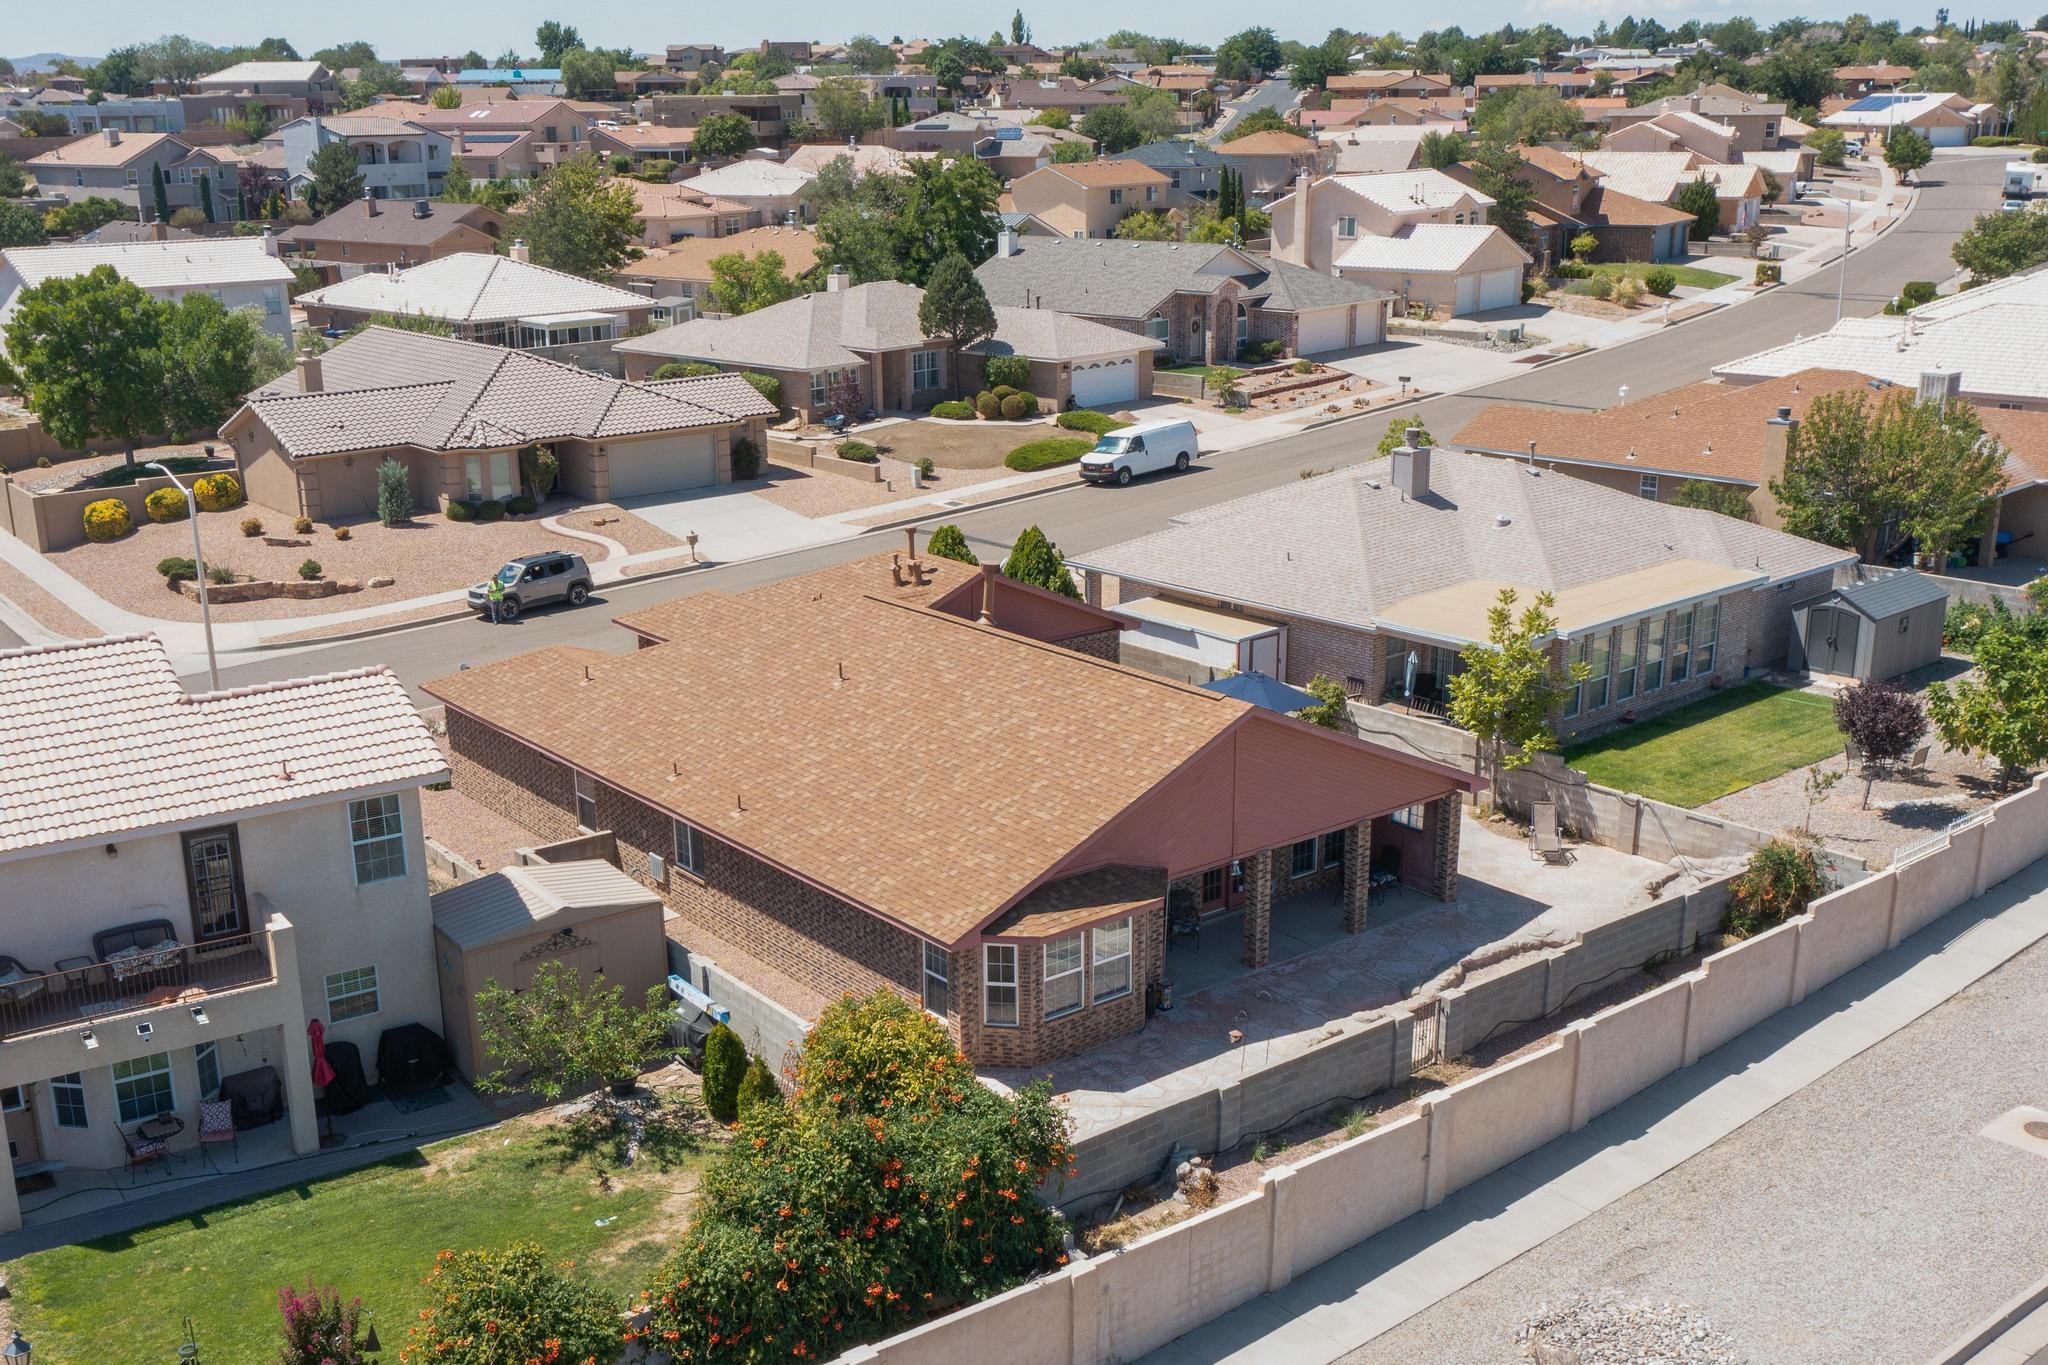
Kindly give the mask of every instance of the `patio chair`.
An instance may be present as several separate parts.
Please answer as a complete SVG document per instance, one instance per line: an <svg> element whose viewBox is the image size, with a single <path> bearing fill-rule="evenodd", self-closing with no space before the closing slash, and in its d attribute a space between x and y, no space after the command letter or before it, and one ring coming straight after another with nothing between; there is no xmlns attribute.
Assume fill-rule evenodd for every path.
<svg viewBox="0 0 2048 1365"><path fill-rule="evenodd" d="M1398 846L1386 846L1372 857L1368 874L1368 904L1374 903L1384 898L1387 893L1400 885L1400 873L1401 851Z"/></svg>
<svg viewBox="0 0 2048 1365"><path fill-rule="evenodd" d="M1532 802L1529 842L1532 858L1539 858L1551 864L1560 865L1569 863L1573 856L1566 846L1557 824L1555 802Z"/></svg>
<svg viewBox="0 0 2048 1365"><path fill-rule="evenodd" d="M1193 893L1183 888L1169 893L1169 923L1170 937L1184 935L1193 937L1196 950L1200 950L1201 928L1200 907Z"/></svg>
<svg viewBox="0 0 2048 1365"><path fill-rule="evenodd" d="M139 1169L153 1163L162 1163L168 1171L168 1142L165 1138L143 1137L139 1131L121 1133L131 1173L131 1184L139 1173Z"/></svg>
<svg viewBox="0 0 2048 1365"><path fill-rule="evenodd" d="M45 978L46 974L30 968L12 956L0 955L0 1002L22 1004L46 991L49 984Z"/></svg>
<svg viewBox="0 0 2048 1365"><path fill-rule="evenodd" d="M1852 741L1846 741L1844 749L1846 769L1852 773L1861 772L1866 763L1865 756L1857 745Z"/></svg>
<svg viewBox="0 0 2048 1365"><path fill-rule="evenodd" d="M238 1161L238 1131L233 1118L231 1102L224 1100L202 1101L200 1108L200 1120L199 1141L202 1153L207 1145L225 1142L229 1144Z"/></svg>
<svg viewBox="0 0 2048 1365"><path fill-rule="evenodd" d="M1924 773L1927 767L1931 751L1931 745L1920 745L1901 766L1904 772L1909 775Z"/></svg>

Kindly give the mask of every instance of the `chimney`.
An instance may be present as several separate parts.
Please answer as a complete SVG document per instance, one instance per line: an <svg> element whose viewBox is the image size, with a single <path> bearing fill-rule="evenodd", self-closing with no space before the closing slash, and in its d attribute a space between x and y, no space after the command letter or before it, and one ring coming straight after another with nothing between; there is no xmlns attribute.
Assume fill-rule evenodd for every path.
<svg viewBox="0 0 2048 1365"><path fill-rule="evenodd" d="M313 354L302 354L297 358L295 365L301 393L315 393L323 391L323 369L321 357Z"/></svg>
<svg viewBox="0 0 2048 1365"><path fill-rule="evenodd" d="M367 215L374 218L379 215L381 211L376 198L367 191L364 195L364 201Z"/></svg>
<svg viewBox="0 0 2048 1365"><path fill-rule="evenodd" d="M984 625L992 626L996 625L993 608L997 577L999 570L995 564L986 562L980 565L982 589L980 603L979 622Z"/></svg>
<svg viewBox="0 0 2048 1365"><path fill-rule="evenodd" d="M266 255L273 257L278 256L278 245L273 229L269 224L265 224L262 230L261 237L263 249Z"/></svg>
<svg viewBox="0 0 2048 1365"><path fill-rule="evenodd" d="M431 208L429 200L423 198L415 201L413 209L413 218L418 219L425 219L431 217Z"/></svg>
<svg viewBox="0 0 2048 1365"><path fill-rule="evenodd" d="M826 293L837 293L845 291L848 286L849 276L844 266L833 266L829 271L826 278Z"/></svg>
<svg viewBox="0 0 2048 1365"><path fill-rule="evenodd" d="M1758 515L1759 523L1770 529L1782 529L1784 522L1782 512L1769 490L1770 483L1783 480L1790 443L1795 439L1799 421L1793 417L1791 406L1779 406L1774 417L1768 419L1763 443L1759 485L1750 495Z"/></svg>
<svg viewBox="0 0 2048 1365"><path fill-rule="evenodd" d="M509 249L509 258L514 261L522 263L528 263L530 259L530 251L524 238L516 238Z"/></svg>
<svg viewBox="0 0 2048 1365"><path fill-rule="evenodd" d="M112 146L120 145L121 135L119 130L109 128L102 131L102 135L105 145Z"/></svg>
<svg viewBox="0 0 2048 1365"><path fill-rule="evenodd" d="M1005 226L999 229L994 255L998 258L1008 258L1017 254L1017 234L1014 228Z"/></svg>
<svg viewBox="0 0 2048 1365"><path fill-rule="evenodd" d="M1292 223L1284 247L1275 241L1275 257L1289 264L1309 266L1308 240L1311 229L1312 174L1305 169L1297 172L1294 185Z"/></svg>
<svg viewBox="0 0 2048 1365"><path fill-rule="evenodd" d="M1430 490L1431 447L1422 441L1423 433L1421 427L1411 426L1406 429L1404 443L1392 451L1391 479L1394 487L1408 500L1415 501L1426 497Z"/></svg>
<svg viewBox="0 0 2048 1365"><path fill-rule="evenodd" d="M152 241L165 241L169 239L169 227L163 220L159 219L151 222L149 226L149 236Z"/></svg>

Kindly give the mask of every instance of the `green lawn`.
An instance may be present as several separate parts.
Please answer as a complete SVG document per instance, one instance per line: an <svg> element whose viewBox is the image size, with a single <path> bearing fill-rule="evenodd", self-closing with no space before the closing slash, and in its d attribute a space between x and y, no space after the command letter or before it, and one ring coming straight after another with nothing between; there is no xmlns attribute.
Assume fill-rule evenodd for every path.
<svg viewBox="0 0 2048 1365"><path fill-rule="evenodd" d="M1564 760L1600 784L1684 807L1694 807L1842 751L1843 741L1833 722L1832 699L1756 681L1727 688L1705 699L1565 750Z"/></svg>
<svg viewBox="0 0 2048 1365"><path fill-rule="evenodd" d="M551 1258L572 1259L624 1302L642 1286L680 1229L677 1188L692 1183L685 1171L695 1163L694 1141L677 1133L623 1174L611 1153L594 1153L555 1129L520 1121L433 1145L362 1170L209 1210L128 1234L26 1256L9 1267L13 1321L51 1361L149 1365L173 1359L189 1315L208 1365L263 1365L276 1359L277 1290L311 1280L361 1297L374 1316L389 1361L405 1342L405 1330L424 1303L421 1283L439 1249L498 1247L519 1240L537 1240ZM593 1154L611 1179L609 1192L600 1191Z"/></svg>
<svg viewBox="0 0 2048 1365"><path fill-rule="evenodd" d="M1726 272L1689 265L1646 262L1609 262L1589 265L1589 269L1596 275L1628 276L1641 281L1650 270L1662 268L1671 271L1678 285L1709 289L1718 288L1743 277L1733 272Z"/></svg>

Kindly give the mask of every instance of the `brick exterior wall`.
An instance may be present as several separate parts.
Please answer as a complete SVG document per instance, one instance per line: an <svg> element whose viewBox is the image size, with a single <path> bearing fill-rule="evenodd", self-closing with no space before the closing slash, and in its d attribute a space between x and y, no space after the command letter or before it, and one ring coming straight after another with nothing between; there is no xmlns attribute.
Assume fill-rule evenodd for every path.
<svg viewBox="0 0 2048 1365"><path fill-rule="evenodd" d="M1119 648L1120 632L1113 630L1105 630L1071 638L1058 642L1060 646L1076 653L1114 663L1119 661Z"/></svg>
<svg viewBox="0 0 2048 1365"><path fill-rule="evenodd" d="M1461 838L1462 802L1460 795L1452 794L1432 802L1428 818L1431 825L1435 850L1431 892L1438 900L1448 902L1456 900L1458 885L1458 864Z"/></svg>
<svg viewBox="0 0 2048 1365"><path fill-rule="evenodd" d="M1275 877L1273 850L1263 850L1244 860L1243 926L1244 946L1244 962L1252 968L1266 965L1269 955L1271 922Z"/></svg>
<svg viewBox="0 0 2048 1365"><path fill-rule="evenodd" d="M1035 1067L1097 1046L1143 1028L1147 987L1164 976L1165 913L1162 907L1133 917L1131 989L1128 994L1098 1005L1093 1002L1092 940L1084 935L1083 1007L1053 1020L1044 1020L1044 944L1018 943L1018 1026L989 1026L983 1022L982 945L965 946L952 956L951 1011L949 1021L959 1035L963 1051L979 1065Z"/></svg>
<svg viewBox="0 0 2048 1365"><path fill-rule="evenodd" d="M1368 917L1370 859L1372 846L1372 821L1366 821L1348 831L1341 871L1343 891L1342 925L1347 933L1360 933L1367 927Z"/></svg>
<svg viewBox="0 0 2048 1365"><path fill-rule="evenodd" d="M1319 672L1346 686L1346 691L1359 700L1378 701L1388 637L1370 631L1355 630L1258 608L1250 614L1286 626L1286 654L1283 682L1303 687ZM1140 581L1090 574L1083 595L1092 605L1116 605L1158 595L1158 590ZM1172 597L1199 605L1221 608L1220 600L1176 592Z"/></svg>

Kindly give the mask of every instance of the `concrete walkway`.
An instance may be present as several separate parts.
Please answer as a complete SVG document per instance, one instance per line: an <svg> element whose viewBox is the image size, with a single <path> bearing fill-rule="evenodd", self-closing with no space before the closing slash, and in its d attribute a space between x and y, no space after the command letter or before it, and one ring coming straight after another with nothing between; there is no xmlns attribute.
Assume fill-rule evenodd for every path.
<svg viewBox="0 0 2048 1365"><path fill-rule="evenodd" d="M1594 1120L1585 1128L1538 1150L1326 1262L1286 1287L1216 1319L1145 1358L1159 1365L1230 1362L1328 1362L1356 1349L1696 1155L1840 1065L1902 1029L2048 935L2048 860L2041 860L1882 955Z"/></svg>

